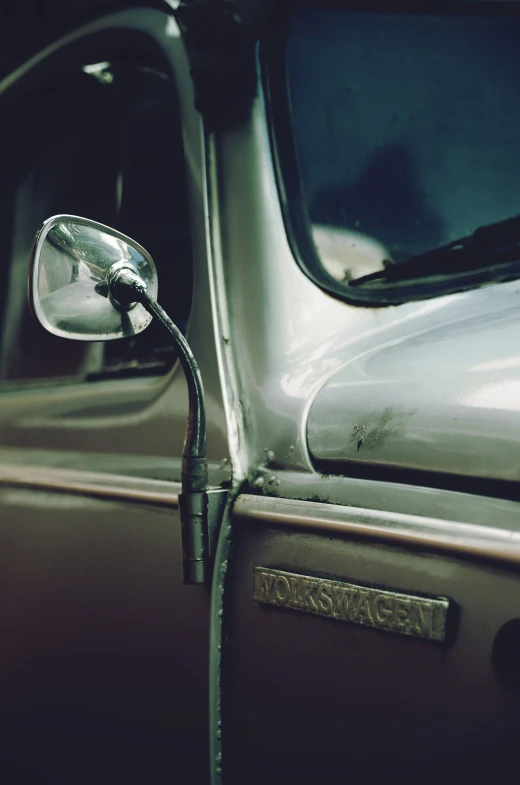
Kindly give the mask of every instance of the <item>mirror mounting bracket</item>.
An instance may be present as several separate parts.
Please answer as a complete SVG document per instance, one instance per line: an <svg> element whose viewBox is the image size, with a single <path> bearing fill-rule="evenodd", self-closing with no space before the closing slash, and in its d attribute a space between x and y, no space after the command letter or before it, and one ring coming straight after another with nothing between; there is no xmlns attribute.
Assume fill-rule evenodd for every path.
<svg viewBox="0 0 520 785"><path fill-rule="evenodd" d="M117 307L126 308L138 302L167 329L176 347L188 386L189 412L182 462L182 491L179 497L183 560L183 581L187 584L200 584L208 581L214 549L215 533L220 520L227 491L220 489L208 490L208 472L206 452L206 411L203 385L197 362L185 337L161 307L148 293L146 283L133 268L125 266L123 262L116 262L107 273L108 292Z"/></svg>

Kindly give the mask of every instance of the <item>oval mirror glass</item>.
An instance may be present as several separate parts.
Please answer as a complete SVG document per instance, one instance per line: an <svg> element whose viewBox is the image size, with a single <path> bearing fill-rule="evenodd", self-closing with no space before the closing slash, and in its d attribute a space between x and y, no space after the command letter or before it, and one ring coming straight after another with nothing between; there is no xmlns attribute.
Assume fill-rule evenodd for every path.
<svg viewBox="0 0 520 785"><path fill-rule="evenodd" d="M60 337L86 341L110 340L135 335L147 327L152 318L140 304L136 303L127 308L119 308L108 294L107 273L117 263L135 270L147 284L149 296L157 300L157 274L153 260L143 247L126 236L102 224L78 216L58 215L46 220L34 239L29 275L29 297L32 310L37 320L51 333Z"/></svg>

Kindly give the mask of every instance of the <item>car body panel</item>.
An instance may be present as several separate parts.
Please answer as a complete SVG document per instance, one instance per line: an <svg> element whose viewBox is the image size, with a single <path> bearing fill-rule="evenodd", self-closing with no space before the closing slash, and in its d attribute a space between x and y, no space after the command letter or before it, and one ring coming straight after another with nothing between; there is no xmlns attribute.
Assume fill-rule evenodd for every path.
<svg viewBox="0 0 520 785"><path fill-rule="evenodd" d="M515 740L518 729L518 696L508 685L502 684L491 666L494 638L500 627L517 615L517 570L437 553L430 547L415 548L370 540L344 532L319 530L311 524L293 529L272 520L269 524L241 515L242 505L237 513L237 539L227 624L229 652L223 676L225 707L224 713L228 782L298 782L335 781L346 777L365 784L398 775L401 782L437 782L445 776L482 783L505 775L513 763ZM259 566L284 570L302 575L326 577L413 594L448 597L455 614L451 640L443 644L408 637L253 602L253 570Z"/></svg>
<svg viewBox="0 0 520 785"><path fill-rule="evenodd" d="M344 463L333 471L344 475L355 462L371 467L410 467L436 473L450 472L459 476L515 479L515 445L510 433L515 424L516 307L520 285L515 281L419 302L383 308L361 308L337 301L312 284L295 264L283 222L270 148L265 104L257 98L249 118L237 128L211 136L210 155L216 172L211 201L217 202L214 255L227 283L218 304L227 316L224 351L234 369L240 369L230 406L237 425L234 440L240 447L239 477L247 476L256 466L265 474L272 468L312 470L317 461ZM395 434L357 450L357 429L381 428L390 416ZM502 387L495 394L491 385Z"/></svg>
<svg viewBox="0 0 520 785"><path fill-rule="evenodd" d="M345 473L353 462L515 481L519 480L518 467L518 393L520 383L518 349L520 329L517 317L518 281L509 284L468 293L439 311L427 312L406 329L386 329L364 341L352 343L349 348L350 359L323 386L312 405L307 426L310 452L319 462L333 461L343 465Z"/></svg>
<svg viewBox="0 0 520 785"><path fill-rule="evenodd" d="M499 498L504 486L483 487L476 467L489 469L489 477L514 478L514 412L503 407L501 432L509 441L491 437L493 411L480 408L460 433L452 427L464 384L509 378L515 369L497 369L515 354L517 282L388 308L358 308L339 302L311 284L295 264L280 207L280 186L269 138L269 121L261 94L244 124L210 136L212 203L219 206L213 227L215 263L225 281L219 305L227 317L224 352L238 377L230 397L238 425L229 441L235 476L257 495L259 508L268 499L271 511L246 520L240 494L221 533L212 593L211 682L211 730L213 782L312 782L348 778L367 783L386 777L434 782L447 773L485 783L500 760L508 764L516 730L517 695L510 684L504 686L492 665L493 641L504 623L516 618L518 504ZM442 653L432 643L393 638L384 633L259 605L253 601L253 569L261 566L412 593L448 596L460 612L455 641ZM366 390L379 388L387 353L401 350L408 397L417 389L417 407L426 425L431 407L427 375L443 373L444 394L421 462L413 463L412 441L388 440L389 458L377 464L377 453L366 454L366 473L361 480L351 470L359 454L337 461L323 431L334 431L336 451L343 449L344 422L353 429L360 414L348 407L359 381L359 408L369 400ZM394 516L412 515L446 522L418 531L397 524ZM348 517L340 507L332 515L337 526L320 529L321 515L312 504L349 505ZM381 466L429 469L420 476L375 473ZM338 373L353 382L344 396L329 400ZM488 435L489 456L481 457L477 416ZM298 498L307 511L295 519L283 504ZM473 551L470 531L477 523L488 533ZM464 494L445 478L448 471L466 479ZM471 374L472 363L497 362L497 367ZM387 403L381 394L373 410L383 416ZM367 511L382 512L373 525ZM496 346L507 333L506 346ZM397 404L401 389L395 382ZM479 752L470 758L473 743Z"/></svg>

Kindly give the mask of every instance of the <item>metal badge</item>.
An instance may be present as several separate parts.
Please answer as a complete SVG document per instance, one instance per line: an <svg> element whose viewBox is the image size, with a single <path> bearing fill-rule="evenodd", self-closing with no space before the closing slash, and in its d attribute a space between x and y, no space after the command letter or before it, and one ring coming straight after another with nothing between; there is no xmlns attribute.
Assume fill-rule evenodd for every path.
<svg viewBox="0 0 520 785"><path fill-rule="evenodd" d="M253 600L258 603L304 612L432 641L444 641L446 636L446 623L449 601L443 598L433 599L362 586L344 582L296 574L257 566L254 570Z"/></svg>

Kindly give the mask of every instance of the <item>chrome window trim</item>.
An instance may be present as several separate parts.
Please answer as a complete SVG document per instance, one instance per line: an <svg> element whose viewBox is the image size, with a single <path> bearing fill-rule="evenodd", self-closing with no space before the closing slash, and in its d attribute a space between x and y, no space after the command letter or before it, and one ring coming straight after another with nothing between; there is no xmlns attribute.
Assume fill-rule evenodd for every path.
<svg viewBox="0 0 520 785"><path fill-rule="evenodd" d="M14 487L36 489L62 493L70 493L108 500L124 501L163 506L178 509L178 497L181 490L181 484L177 482L169 482L137 477L41 466L28 464L18 465L0 462L0 487Z"/></svg>

